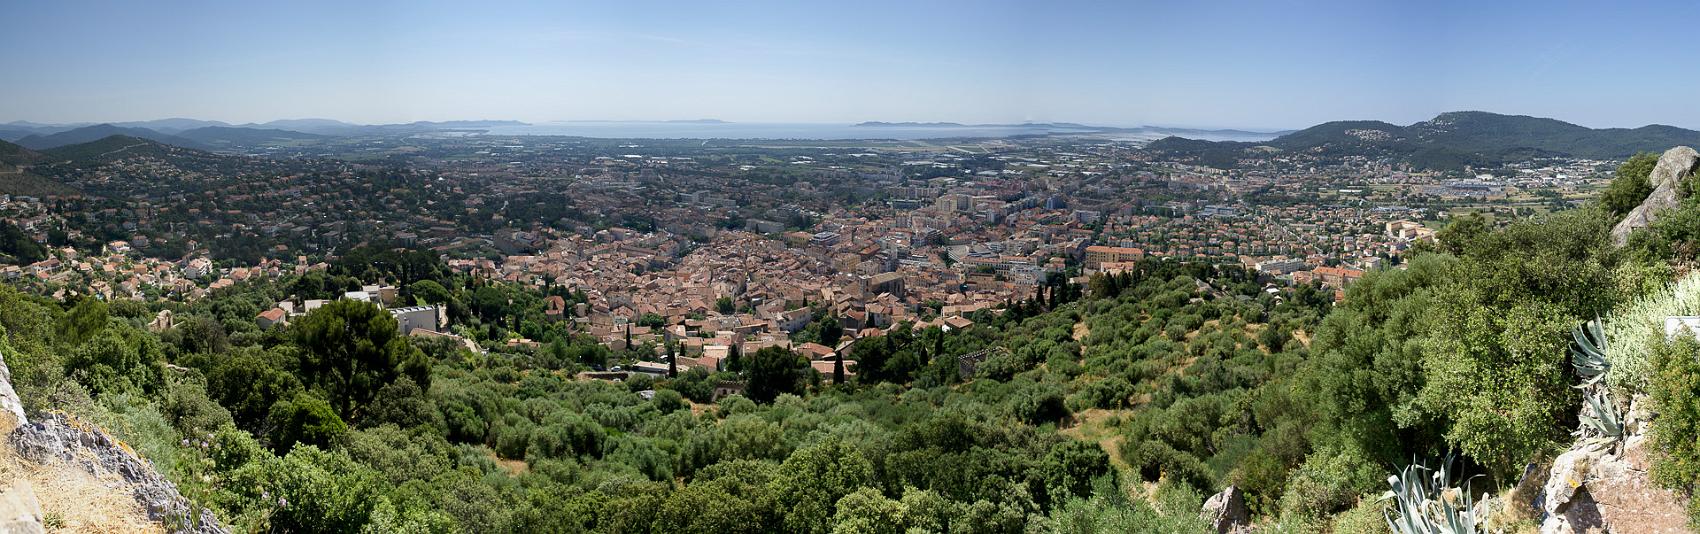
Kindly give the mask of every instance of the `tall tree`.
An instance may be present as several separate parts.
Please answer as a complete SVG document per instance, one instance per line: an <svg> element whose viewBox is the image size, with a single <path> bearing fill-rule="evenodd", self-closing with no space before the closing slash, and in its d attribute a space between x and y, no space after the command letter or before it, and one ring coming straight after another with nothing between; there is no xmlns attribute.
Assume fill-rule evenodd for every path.
<svg viewBox="0 0 1700 534"><path fill-rule="evenodd" d="M674 341L665 341L668 360L669 364L668 373L669 378L677 378L677 366Z"/></svg>
<svg viewBox="0 0 1700 534"><path fill-rule="evenodd" d="M794 394L802 391L803 381L808 364L805 358L784 348L778 347L767 347L754 352L749 359L745 394L751 399L761 403L768 403L780 395L788 393Z"/></svg>
<svg viewBox="0 0 1700 534"><path fill-rule="evenodd" d="M297 342L305 350L300 364L304 383L311 389L320 390L344 419L355 419L354 415L371 400L380 388L405 374L422 388L428 388L430 363L422 352L399 336L396 319L374 304L352 300L337 300L307 314L296 327Z"/></svg>

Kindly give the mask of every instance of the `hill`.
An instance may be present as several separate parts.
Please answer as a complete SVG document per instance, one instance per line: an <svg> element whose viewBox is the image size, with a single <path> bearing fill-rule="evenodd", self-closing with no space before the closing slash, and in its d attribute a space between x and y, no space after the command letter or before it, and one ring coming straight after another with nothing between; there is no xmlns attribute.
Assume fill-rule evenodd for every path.
<svg viewBox="0 0 1700 534"><path fill-rule="evenodd" d="M0 168L7 166L27 165L41 159L41 154L16 144L4 141L0 141Z"/></svg>
<svg viewBox="0 0 1700 534"><path fill-rule="evenodd" d="M100 161L142 155L149 155L157 157L163 157L179 152L205 153L199 151L166 144L154 140L124 135L111 135L89 142L55 147L41 152L49 161L72 161L77 162Z"/></svg>
<svg viewBox="0 0 1700 534"><path fill-rule="evenodd" d="M221 126L230 126L230 124L220 121L214 121L184 118L168 118L155 120L112 123L116 126L131 128L144 128L168 134L177 134L181 132L198 128Z"/></svg>
<svg viewBox="0 0 1700 534"><path fill-rule="evenodd" d="M21 165L29 165L43 160L45 155L11 143L0 141L0 193L15 195L40 196L67 195L78 194L76 189L54 181L17 168Z"/></svg>
<svg viewBox="0 0 1700 534"><path fill-rule="evenodd" d="M279 129L272 129L222 126L210 126L181 131L178 136L208 147L252 146L278 144L300 141L315 141L329 138L330 136Z"/></svg>
<svg viewBox="0 0 1700 534"><path fill-rule="evenodd" d="M188 148L201 148L200 143L187 139L144 128L130 128L106 124L99 124L46 135L31 135L18 140L16 144L35 150L44 150L101 140L113 136L124 136L148 140Z"/></svg>
<svg viewBox="0 0 1700 534"><path fill-rule="evenodd" d="M1306 152L1326 159L1352 155L1390 158L1428 169L1449 170L1472 166L1494 166L1535 157L1572 157L1602 159L1625 158L1637 152L1660 150L1668 146L1700 144L1700 132L1664 125L1653 125L1630 129L1619 128L1593 129L1553 119L1470 111L1443 113L1430 120L1404 126L1378 121L1339 121L1325 123L1284 135L1264 143L1244 142L1204 142L1176 138L1156 141L1147 148L1182 156L1190 156L1209 166L1230 166L1242 158L1257 156L1250 149L1263 146L1286 152Z"/></svg>

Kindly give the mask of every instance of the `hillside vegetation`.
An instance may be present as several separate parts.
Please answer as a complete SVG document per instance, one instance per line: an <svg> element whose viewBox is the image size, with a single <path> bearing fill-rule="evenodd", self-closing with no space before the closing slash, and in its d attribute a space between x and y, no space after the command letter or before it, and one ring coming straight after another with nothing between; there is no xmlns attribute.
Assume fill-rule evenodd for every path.
<svg viewBox="0 0 1700 534"><path fill-rule="evenodd" d="M1660 151L1673 145L1700 145L1700 132L1660 124L1631 129L1617 128L1593 129L1552 119L1471 111L1444 113L1430 120L1404 126L1378 121L1334 121L1293 132L1264 143L1201 141L1177 138L1155 140L1149 148L1173 155L1193 158L1202 164L1224 168L1233 167L1242 158L1252 157L1257 147L1271 147L1283 152L1300 152L1332 159L1351 156L1386 157L1424 169L1457 170L1467 166L1490 167L1537 157L1569 157L1618 160L1643 151Z"/></svg>

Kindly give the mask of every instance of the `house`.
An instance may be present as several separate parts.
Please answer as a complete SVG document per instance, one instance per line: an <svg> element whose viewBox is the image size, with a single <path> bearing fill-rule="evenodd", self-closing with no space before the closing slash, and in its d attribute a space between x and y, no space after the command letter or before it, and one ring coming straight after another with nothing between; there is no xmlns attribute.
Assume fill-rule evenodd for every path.
<svg viewBox="0 0 1700 534"><path fill-rule="evenodd" d="M552 322L563 320L566 315L566 300L562 297L555 294L545 298L545 319Z"/></svg>
<svg viewBox="0 0 1700 534"><path fill-rule="evenodd" d="M951 316L942 319L943 324L940 328L946 332L965 329L974 325L973 321L961 316Z"/></svg>
<svg viewBox="0 0 1700 534"><path fill-rule="evenodd" d="M807 308L798 308L800 309L791 310L780 313L775 319L777 328L787 333L794 333L806 328L813 319L811 310Z"/></svg>
<svg viewBox="0 0 1700 534"><path fill-rule="evenodd" d="M175 327L175 321L173 312L168 309L159 312L153 321L149 323L148 328L150 332L159 333L169 330ZM266 328L267 325L262 324L261 329Z"/></svg>
<svg viewBox="0 0 1700 534"><path fill-rule="evenodd" d="M182 271L184 276L188 278L195 279L203 278L211 273L213 265L210 259L203 257L190 260L185 266Z"/></svg>
<svg viewBox="0 0 1700 534"><path fill-rule="evenodd" d="M364 285L361 291L368 294L383 306L394 306L399 295L397 288L393 286L369 285Z"/></svg>
<svg viewBox="0 0 1700 534"><path fill-rule="evenodd" d="M1086 248L1085 267L1089 270L1096 270L1101 269L1104 263L1117 263L1138 261L1146 254L1140 248L1102 246L1090 246Z"/></svg>
<svg viewBox="0 0 1700 534"><path fill-rule="evenodd" d="M833 376L837 358L833 359L810 361L811 368L817 373L829 379ZM856 360L843 360L844 368L844 374L846 378L856 376L854 371Z"/></svg>
<svg viewBox="0 0 1700 534"><path fill-rule="evenodd" d="M1311 271L1312 279L1320 281L1325 286L1337 289L1342 289L1365 274L1363 270L1333 267L1317 267Z"/></svg>
<svg viewBox="0 0 1700 534"><path fill-rule="evenodd" d="M257 319L258 326L262 329L268 329L276 325L282 325L287 324L288 314L286 311L280 308L273 308L258 314Z"/></svg>
<svg viewBox="0 0 1700 534"><path fill-rule="evenodd" d="M733 395L742 395L744 388L743 382L725 381L721 381L715 386L712 396L712 400L716 402L724 396Z"/></svg>
<svg viewBox="0 0 1700 534"><path fill-rule="evenodd" d="M835 355L836 351L830 347L825 346L817 343L810 342L797 345L794 350L798 353L803 355L812 361L827 359Z"/></svg>
<svg viewBox="0 0 1700 534"><path fill-rule="evenodd" d="M904 292L904 278L902 274L894 272L878 274L868 280L868 292L874 294L885 293L889 293L895 296L902 296Z"/></svg>
<svg viewBox="0 0 1700 534"><path fill-rule="evenodd" d="M629 366L629 370L634 372L646 374L657 377L664 377L668 375L669 371L669 366L667 363L659 362L639 361Z"/></svg>
<svg viewBox="0 0 1700 534"><path fill-rule="evenodd" d="M430 331L437 331L440 327L439 309L435 306L417 306L411 307L388 309L389 313L397 320L398 331L404 333L411 332L415 329L422 329Z"/></svg>

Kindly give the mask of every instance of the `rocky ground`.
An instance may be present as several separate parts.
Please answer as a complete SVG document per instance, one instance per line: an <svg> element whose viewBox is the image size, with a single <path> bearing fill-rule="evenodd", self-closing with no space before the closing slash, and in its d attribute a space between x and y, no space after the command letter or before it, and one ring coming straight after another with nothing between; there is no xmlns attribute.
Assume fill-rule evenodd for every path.
<svg viewBox="0 0 1700 534"><path fill-rule="evenodd" d="M0 359L0 437L0 510L0 534L58 532L170 532L204 534L227 533L208 510L195 510L176 488L129 448L100 429L61 414L40 414L28 419L12 389L4 361Z"/></svg>

